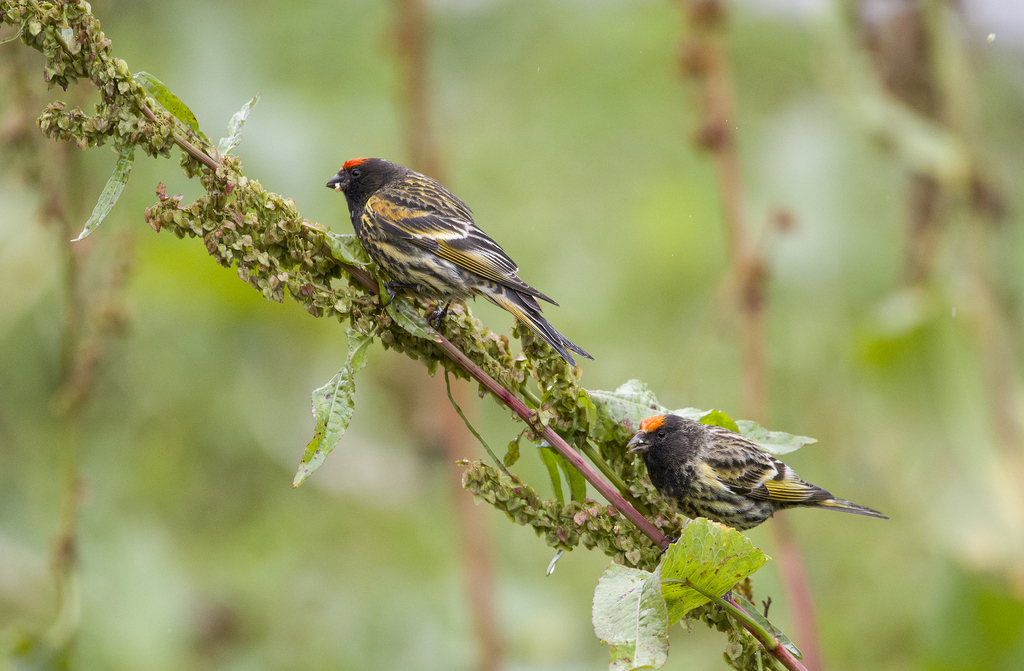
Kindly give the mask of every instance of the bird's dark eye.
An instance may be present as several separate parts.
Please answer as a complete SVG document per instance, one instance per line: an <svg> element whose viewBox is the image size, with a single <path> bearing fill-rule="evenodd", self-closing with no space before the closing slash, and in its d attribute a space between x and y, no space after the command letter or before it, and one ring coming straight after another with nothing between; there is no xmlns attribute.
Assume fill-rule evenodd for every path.
<svg viewBox="0 0 1024 671"><path fill-rule="evenodd" d="M350 172L351 176L354 178L358 178L361 176L362 172L359 168L353 168Z"/></svg>
<svg viewBox="0 0 1024 671"><path fill-rule="evenodd" d="M657 435L659 438L663 438L666 436L666 432L663 430L659 430L657 434Z"/></svg>

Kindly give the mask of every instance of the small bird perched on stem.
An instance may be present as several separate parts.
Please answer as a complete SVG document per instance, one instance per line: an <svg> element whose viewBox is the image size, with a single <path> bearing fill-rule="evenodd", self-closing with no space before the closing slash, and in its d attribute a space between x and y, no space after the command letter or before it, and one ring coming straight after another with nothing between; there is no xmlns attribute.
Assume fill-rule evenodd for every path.
<svg viewBox="0 0 1024 671"><path fill-rule="evenodd" d="M568 349L590 359L594 358L553 328L542 315L538 299L557 305L553 300L519 279L517 266L495 241L475 225L470 209L438 182L403 166L378 158L360 158L347 161L326 186L345 193L355 234L371 258L391 279L384 285L391 299L397 289L407 289L426 297L445 302L445 306L433 314L439 327L452 301L462 302L479 295L511 313L530 328L570 364L576 364Z"/></svg>
<svg viewBox="0 0 1024 671"><path fill-rule="evenodd" d="M762 523L778 510L794 507L816 507L885 519L889 519L875 510L836 498L828 491L803 480L787 465L760 449L753 441L722 427L705 425L697 421L670 414L649 417L641 423L640 429L627 445L628 453L641 453L652 483L659 493L676 501L678 510L689 517L704 517L744 531Z"/></svg>

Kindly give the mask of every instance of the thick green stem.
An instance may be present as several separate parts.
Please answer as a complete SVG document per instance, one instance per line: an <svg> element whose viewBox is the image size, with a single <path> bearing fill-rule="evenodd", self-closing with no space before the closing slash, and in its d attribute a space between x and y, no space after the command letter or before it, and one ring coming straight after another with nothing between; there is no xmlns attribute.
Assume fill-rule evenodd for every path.
<svg viewBox="0 0 1024 671"><path fill-rule="evenodd" d="M807 671L806 667L773 635L751 617L740 605L730 598L719 597L707 591L688 580L682 579L664 579L661 584L677 584L694 590L709 599L714 603L725 610L731 615L760 642L765 649L791 671Z"/></svg>

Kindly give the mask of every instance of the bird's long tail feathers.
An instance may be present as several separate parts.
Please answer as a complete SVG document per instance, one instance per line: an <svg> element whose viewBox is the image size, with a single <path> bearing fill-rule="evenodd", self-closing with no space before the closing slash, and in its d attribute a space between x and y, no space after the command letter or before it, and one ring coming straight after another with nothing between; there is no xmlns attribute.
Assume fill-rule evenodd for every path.
<svg viewBox="0 0 1024 671"><path fill-rule="evenodd" d="M510 288L502 287L503 291L492 291L481 294L496 305L508 311L529 327L571 365L575 365L574 359L567 350L575 352L589 359L594 359L588 353L557 331L541 314L541 310L535 298L531 296L525 296Z"/></svg>
<svg viewBox="0 0 1024 671"><path fill-rule="evenodd" d="M890 519L878 511L845 500L832 498L827 500L816 502L815 505L838 511L883 519Z"/></svg>

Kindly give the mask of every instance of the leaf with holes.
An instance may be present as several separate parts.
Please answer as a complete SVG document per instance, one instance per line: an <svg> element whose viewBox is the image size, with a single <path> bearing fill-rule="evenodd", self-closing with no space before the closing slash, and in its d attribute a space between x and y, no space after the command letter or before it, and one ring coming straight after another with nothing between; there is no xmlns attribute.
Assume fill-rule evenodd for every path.
<svg viewBox="0 0 1024 671"><path fill-rule="evenodd" d="M614 391L587 391L596 409L596 421L592 424L591 435L595 440L603 442L626 442L639 427L641 421L652 415L664 412L664 408L658 402L653 392L648 389L646 384L637 380L630 380Z"/></svg>
<svg viewBox="0 0 1024 671"><path fill-rule="evenodd" d="M366 352L373 338L351 330L347 332L349 352L346 363L326 385L314 391L312 395L313 414L316 421L314 437L306 447L304 455L293 481L293 487L297 487L319 468L345 432L351 420L354 409L354 375L366 364Z"/></svg>

